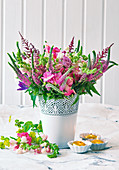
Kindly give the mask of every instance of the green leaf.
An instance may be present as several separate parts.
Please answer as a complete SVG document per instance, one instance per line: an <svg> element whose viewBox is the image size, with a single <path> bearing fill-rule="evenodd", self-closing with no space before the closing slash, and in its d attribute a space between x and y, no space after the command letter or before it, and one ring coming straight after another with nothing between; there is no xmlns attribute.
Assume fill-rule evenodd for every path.
<svg viewBox="0 0 119 170"><path fill-rule="evenodd" d="M108 55L107 62L111 61L110 60L110 47L108 50Z"/></svg>
<svg viewBox="0 0 119 170"><path fill-rule="evenodd" d="M16 45L17 47L19 52L20 52L19 43L17 40Z"/></svg>
<svg viewBox="0 0 119 170"><path fill-rule="evenodd" d="M79 94L77 94L77 96L75 100L72 105L76 104L79 100Z"/></svg>
<svg viewBox="0 0 119 170"><path fill-rule="evenodd" d="M78 40L78 44L76 50L77 54L79 52L80 44L80 40Z"/></svg>
<svg viewBox="0 0 119 170"><path fill-rule="evenodd" d="M88 56L88 68L91 69L91 62L90 53Z"/></svg>
<svg viewBox="0 0 119 170"><path fill-rule="evenodd" d="M10 138L16 140L17 142L17 139L13 137L10 136Z"/></svg>
<svg viewBox="0 0 119 170"><path fill-rule="evenodd" d="M113 61L108 61L111 63L117 66L119 65L117 63Z"/></svg>
<svg viewBox="0 0 119 170"><path fill-rule="evenodd" d="M42 122L41 119L37 127L37 129L40 131L38 132L43 132Z"/></svg>
<svg viewBox="0 0 119 170"><path fill-rule="evenodd" d="M61 86L64 86L69 78L71 81L71 76L70 78L69 76L65 78L63 84L62 82Z"/></svg>
<svg viewBox="0 0 119 170"><path fill-rule="evenodd" d="M49 87L61 94L65 94L57 88L57 87L52 84L47 84L47 87Z"/></svg>
<svg viewBox="0 0 119 170"><path fill-rule="evenodd" d="M68 71L64 73L60 79L60 80L64 80L66 77L71 71L74 67L73 65L72 67L71 67L67 70Z"/></svg>
<svg viewBox="0 0 119 170"><path fill-rule="evenodd" d="M55 46L52 46L50 50L49 59L49 63L48 61L49 65L49 68L51 68L51 63L52 55L53 47Z"/></svg>
<svg viewBox="0 0 119 170"><path fill-rule="evenodd" d="M13 68L14 65L14 71L17 72L17 68L18 70L16 63L15 65L15 61L9 53L7 53L9 57L12 62L13 66L8 62L8 64Z"/></svg>
<svg viewBox="0 0 119 170"><path fill-rule="evenodd" d="M32 54L31 59L32 57L32 68L34 71L34 60L33 58L34 54L33 56L34 52L33 50Z"/></svg>
<svg viewBox="0 0 119 170"><path fill-rule="evenodd" d="M55 152L52 154L47 155L47 157L52 158L56 158L57 156L57 154Z"/></svg>
<svg viewBox="0 0 119 170"><path fill-rule="evenodd" d="M10 63L8 61L8 63L13 70L14 70L17 75L18 75L17 69Z"/></svg>
<svg viewBox="0 0 119 170"><path fill-rule="evenodd" d="M93 66L95 64L96 58L96 53L93 49L92 54L93 52Z"/></svg>
<svg viewBox="0 0 119 170"><path fill-rule="evenodd" d="M82 56L83 51L83 47L81 46L80 53Z"/></svg>
<svg viewBox="0 0 119 170"><path fill-rule="evenodd" d="M86 84L85 88L88 94L90 94L90 96L93 96L88 86Z"/></svg>
<svg viewBox="0 0 119 170"><path fill-rule="evenodd" d="M100 96L101 96L94 86L94 85L90 83L89 86L93 92Z"/></svg>
<svg viewBox="0 0 119 170"><path fill-rule="evenodd" d="M23 127L24 132L28 132L28 131L31 127L31 125L29 124L25 124Z"/></svg>
<svg viewBox="0 0 119 170"><path fill-rule="evenodd" d="M113 64L109 66L108 66L107 70L108 70L115 65Z"/></svg>
<svg viewBox="0 0 119 170"><path fill-rule="evenodd" d="M15 60L17 61L17 58L14 52L12 53Z"/></svg>

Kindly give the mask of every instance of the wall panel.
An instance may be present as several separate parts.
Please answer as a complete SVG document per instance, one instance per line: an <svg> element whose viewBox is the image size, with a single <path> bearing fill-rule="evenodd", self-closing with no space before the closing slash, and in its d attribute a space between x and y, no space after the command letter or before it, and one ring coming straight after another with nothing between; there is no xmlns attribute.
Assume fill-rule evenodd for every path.
<svg viewBox="0 0 119 170"><path fill-rule="evenodd" d="M16 42L19 38L18 31L21 30L21 0L17 1L17 0L8 1L10 0L4 0L3 3L4 16L3 21L3 42L3 62L2 60L3 66L3 71L2 69L3 77L2 81L3 89L2 88L3 96L3 103L8 104L20 104L20 93L16 91L17 87L17 83L18 83L15 78L16 76L17 75L13 74L13 70L8 66L8 63L9 59L7 55L8 51L10 54L12 51L16 51Z"/></svg>
<svg viewBox="0 0 119 170"><path fill-rule="evenodd" d="M85 9L86 13L85 12L86 18L86 23L84 27L86 27L85 30L84 34L85 38L84 42L85 46L85 51L88 56L89 52L91 54L94 49L97 53L101 50L102 44L102 16L103 12L102 10L103 8L102 4L102 0L89 0L91 1L86 0L85 2L85 6L83 6L87 9ZM91 97L88 95L85 96L85 98L84 102L87 102L100 103L100 97L93 93L93 97ZM96 85L95 86L97 90L101 93L101 80L98 80Z"/></svg>
<svg viewBox="0 0 119 170"><path fill-rule="evenodd" d="M51 45L55 45L59 47L63 46L62 45L62 21L63 21L62 19L63 15L62 17L63 11L63 0L50 0L46 1L45 7L45 11L44 26L44 40L48 40L46 41Z"/></svg>
<svg viewBox="0 0 119 170"><path fill-rule="evenodd" d="M65 18L66 17L64 21L64 46L66 47L70 42L73 36L75 37L75 47L77 44L77 42L80 38L81 44L83 40L82 39L82 21L83 23L82 18L82 0L66 0L64 12L66 14Z"/></svg>
<svg viewBox="0 0 119 170"><path fill-rule="evenodd" d="M104 41L105 46L109 46L113 41L115 43L111 49L111 60L113 60L119 63L119 17L118 19L119 13L119 1L117 0L106 0L105 3L105 9L106 17ZM108 104L119 105L119 67L115 67L108 71L105 76L104 93L104 103Z"/></svg>
<svg viewBox="0 0 119 170"><path fill-rule="evenodd" d="M2 102L2 18L3 14L2 7L2 0L0 0L0 105Z"/></svg>
<svg viewBox="0 0 119 170"><path fill-rule="evenodd" d="M39 49L42 49L43 33L42 35L43 31L42 33L43 24L42 26L43 20L42 22L43 14L43 5L42 1L44 0L34 0L34 4L33 2L32 4L33 1L31 0L24 2L23 5L24 14L23 17L23 33L26 38L29 42L33 43L34 46ZM29 94L25 94L24 96L23 94L23 104L28 105L32 105L32 102L30 98Z"/></svg>

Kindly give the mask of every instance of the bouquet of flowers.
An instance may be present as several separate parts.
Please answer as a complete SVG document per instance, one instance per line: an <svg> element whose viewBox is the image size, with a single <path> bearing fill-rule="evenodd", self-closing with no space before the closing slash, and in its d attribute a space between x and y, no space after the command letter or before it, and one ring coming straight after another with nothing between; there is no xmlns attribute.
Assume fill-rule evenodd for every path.
<svg viewBox="0 0 119 170"><path fill-rule="evenodd" d="M20 33L21 38L23 47L23 53L19 47L19 43L17 41L17 47L18 51L15 55L14 51L12 57L8 52L12 64L8 62L13 69L17 75L18 79L20 79L19 84L20 88L17 90L26 90L30 95L33 102L33 107L35 104L36 96L43 96L44 100L56 99L60 99L77 94L76 99L74 103L78 101L80 95L89 93L92 97L92 92L96 93L96 94L100 95L94 86L99 78L103 76L103 73L113 66L118 64L110 60L110 49L113 44L106 48L101 52L97 53L97 55L95 51L92 51L92 55L87 56L83 54L83 48L80 44L80 39L76 48L74 48L74 36L71 41L71 42L65 50L63 50L60 48L52 46L50 47L46 41L43 46L43 50L42 54L38 49L35 48L33 44L29 43Z"/></svg>

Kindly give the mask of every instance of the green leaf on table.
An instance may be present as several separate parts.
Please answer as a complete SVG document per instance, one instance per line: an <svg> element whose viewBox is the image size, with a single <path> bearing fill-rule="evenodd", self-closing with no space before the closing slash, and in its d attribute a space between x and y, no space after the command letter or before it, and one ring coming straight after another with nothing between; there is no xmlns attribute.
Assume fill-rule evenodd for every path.
<svg viewBox="0 0 119 170"><path fill-rule="evenodd" d="M24 132L28 132L28 131L31 127L31 125L29 124L24 124L23 128L22 126Z"/></svg>
<svg viewBox="0 0 119 170"><path fill-rule="evenodd" d="M16 140L17 142L17 139L11 136L10 137L10 138Z"/></svg>

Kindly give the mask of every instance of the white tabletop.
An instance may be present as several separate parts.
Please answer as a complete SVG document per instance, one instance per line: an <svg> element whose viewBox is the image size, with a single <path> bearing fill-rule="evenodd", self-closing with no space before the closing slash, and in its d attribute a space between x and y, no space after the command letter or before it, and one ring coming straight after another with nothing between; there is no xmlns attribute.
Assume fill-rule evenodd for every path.
<svg viewBox="0 0 119 170"><path fill-rule="evenodd" d="M76 135L74 136L78 139L80 133L91 131L98 134L107 139L109 144L106 146L110 148L101 151L97 151L93 152L90 151L84 154L78 154L74 153L69 149L64 149L60 150L61 155L57 158L50 159L46 155L40 154L34 155L33 153L17 154L13 151L8 149L4 150L0 150L0 170L34 170L73 170L81 170L85 169L90 170L115 170L119 169L119 107L115 106L96 104L80 104L78 115L76 130ZM25 107L16 106L0 105L0 135L9 136L16 136L14 122L15 119L24 120L22 121L32 120L35 124L40 119L39 108ZM12 118L10 124L8 121L10 114Z"/></svg>

